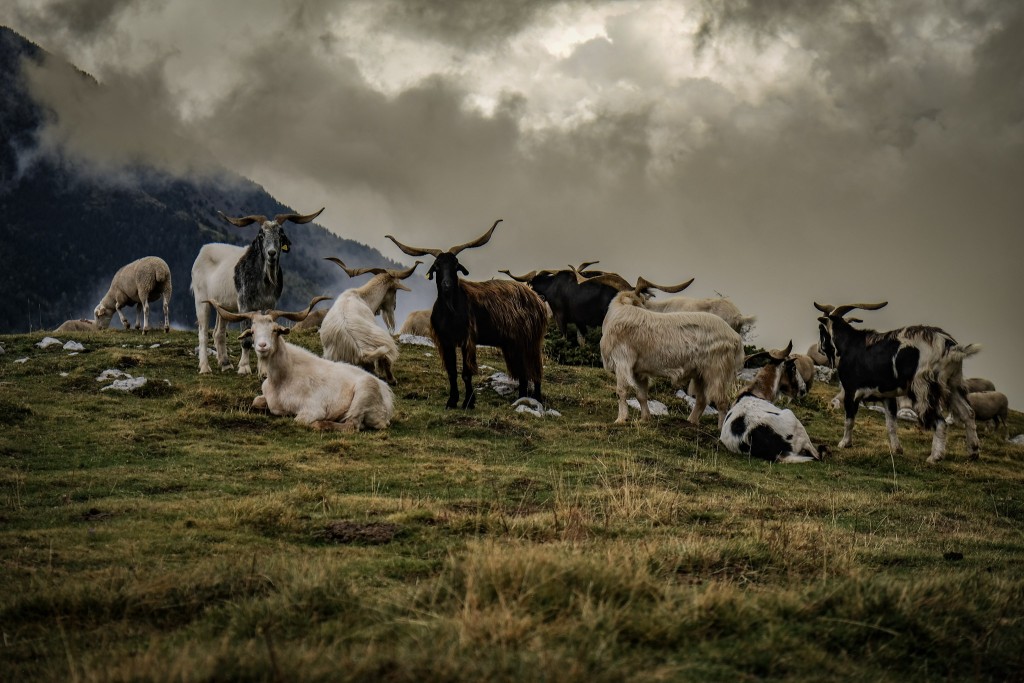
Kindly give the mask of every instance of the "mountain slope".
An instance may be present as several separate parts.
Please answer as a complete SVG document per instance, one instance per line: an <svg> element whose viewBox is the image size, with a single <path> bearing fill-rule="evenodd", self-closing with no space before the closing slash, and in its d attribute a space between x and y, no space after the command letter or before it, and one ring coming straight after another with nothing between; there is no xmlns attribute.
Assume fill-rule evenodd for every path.
<svg viewBox="0 0 1024 683"><path fill-rule="evenodd" d="M150 168L127 168L114 179L84 173L67 159L39 153L35 137L45 117L53 115L33 103L21 74L23 60L57 59L9 29L0 26L0 162L0 238L7 267L0 270L0 333L54 327L67 318L89 317L119 267L142 256L156 255L169 262L174 289L171 314L174 325L192 328L196 319L189 289L191 266L201 245L212 241L246 244L255 236L255 228L235 229L216 216L218 209L228 215L308 213L321 207L287 207L251 181L225 170L219 178L181 179ZM347 283L347 277L321 257L332 254L351 264L398 266L367 245L339 237L315 224L288 227L294 248L284 257L285 285L281 308L303 308L314 294L332 294Z"/></svg>

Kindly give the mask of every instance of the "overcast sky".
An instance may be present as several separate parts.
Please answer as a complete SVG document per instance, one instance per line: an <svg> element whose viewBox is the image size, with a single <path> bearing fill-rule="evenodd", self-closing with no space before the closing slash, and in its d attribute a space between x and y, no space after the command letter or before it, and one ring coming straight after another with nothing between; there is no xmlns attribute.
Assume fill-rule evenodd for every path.
<svg viewBox="0 0 1024 683"><path fill-rule="evenodd" d="M1012 408L1024 407L1020 290L1024 249L1024 4L1018 0L841 2L811 0L548 2L390 0L342 1L196 0L9 0L0 7L0 21L95 76L106 88L94 93L59 71L33 70L33 93L59 113L46 141L63 147L97 173L113 172L122 162L150 162L180 174L201 173L220 163L260 183L278 199L303 213L327 206L317 222L401 261L411 261L382 237L389 232L410 245L445 248L475 238L497 218L505 219L489 245L460 257L476 279L597 259L607 269L666 283L696 277L688 295L726 295L758 319L753 342L766 347L782 347L791 337L802 351L817 337L813 299L834 304L889 299L889 308L860 316L877 330L915 322L941 326L962 342L981 343L984 352L966 362L967 374L987 376L1010 395Z"/></svg>

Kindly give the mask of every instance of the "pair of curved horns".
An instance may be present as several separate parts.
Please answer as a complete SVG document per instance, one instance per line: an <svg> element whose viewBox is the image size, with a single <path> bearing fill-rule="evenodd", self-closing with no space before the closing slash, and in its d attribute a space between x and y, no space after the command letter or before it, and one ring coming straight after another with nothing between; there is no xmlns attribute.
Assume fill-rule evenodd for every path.
<svg viewBox="0 0 1024 683"><path fill-rule="evenodd" d="M309 222L316 218L325 209L323 207L314 213L305 215L297 214L279 214L275 216L274 220L279 226L288 221L298 224L304 224ZM227 216L218 210L217 214L226 221L238 227L245 227L255 222L261 225L267 221L266 217L262 215L253 215L236 218Z"/></svg>
<svg viewBox="0 0 1024 683"><path fill-rule="evenodd" d="M271 309L263 313L255 311L240 313L231 312L223 308L216 302L204 299L204 303L212 304L223 319L229 322L239 322L243 320L251 320L257 315L267 315L273 319L284 318L296 322L304 320L309 314L317 303L332 298L325 296L316 296L304 311L290 312Z"/></svg>
<svg viewBox="0 0 1024 683"><path fill-rule="evenodd" d="M465 249L478 247L487 243L490 239L495 229L502 219L498 219L494 223L491 228L480 237L475 240L459 245L451 247L447 252L453 255L457 255ZM423 248L404 245L391 235L384 236L389 239L405 253L411 256L417 256L430 255L436 257L445 252L444 250L435 248Z"/></svg>
<svg viewBox="0 0 1024 683"><path fill-rule="evenodd" d="M423 262L417 260L412 267L402 271L388 269L377 267L349 268L341 259L334 257L327 257L324 259L334 263L344 270L350 277L355 277L366 273L379 274L386 273L398 279L405 279L412 275L416 268Z"/></svg>
<svg viewBox="0 0 1024 683"><path fill-rule="evenodd" d="M632 285L619 274L608 272L588 278L581 275L578 269L570 266L570 270L575 273L578 284L595 283L610 286L620 291L634 291L639 293L654 289L669 293L677 293L685 289L693 282L694 278L677 285L664 286L653 283L642 277L638 277L636 285Z"/></svg>
<svg viewBox="0 0 1024 683"><path fill-rule="evenodd" d="M814 301L814 307L829 317L836 317L841 318L854 309L871 310L877 310L886 306L888 302L884 301L876 304L869 304L863 303L834 306L827 304L820 304Z"/></svg>
<svg viewBox="0 0 1024 683"><path fill-rule="evenodd" d="M570 266L569 269L555 270L546 269L542 270L534 270L522 276L513 275L509 270L500 270L497 272L504 273L514 280L519 282L528 283L532 282L536 277L544 275L553 275L563 272L568 272L579 273L583 271L587 268L600 262L598 261L586 261L574 268Z"/></svg>
<svg viewBox="0 0 1024 683"><path fill-rule="evenodd" d="M766 356L780 362L786 360L792 352L793 343L791 339L785 349L767 350L748 355L744 359L744 364L745 366L752 361Z"/></svg>

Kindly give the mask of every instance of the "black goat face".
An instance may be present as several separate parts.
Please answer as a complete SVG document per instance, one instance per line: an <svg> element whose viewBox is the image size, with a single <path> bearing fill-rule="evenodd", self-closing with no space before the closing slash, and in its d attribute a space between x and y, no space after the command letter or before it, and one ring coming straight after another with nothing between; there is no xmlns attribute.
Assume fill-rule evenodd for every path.
<svg viewBox="0 0 1024 683"><path fill-rule="evenodd" d="M427 273L428 279L433 279L436 274L439 296L452 296L458 287L458 274L469 275L468 270L458 262L456 256L448 252L443 252L436 257L433 264Z"/></svg>

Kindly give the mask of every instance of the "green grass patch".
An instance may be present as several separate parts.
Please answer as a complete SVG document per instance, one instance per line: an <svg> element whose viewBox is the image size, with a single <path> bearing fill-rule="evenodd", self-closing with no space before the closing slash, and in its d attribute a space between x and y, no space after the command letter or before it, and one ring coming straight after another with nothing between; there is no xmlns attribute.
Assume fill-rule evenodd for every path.
<svg viewBox="0 0 1024 683"><path fill-rule="evenodd" d="M540 681L741 680L1001 681L1019 678L1024 656L1024 450L985 431L980 461L967 461L962 428L951 428L947 461L927 466L930 437L901 422L902 457L889 455L882 415L862 409L853 446L817 464L778 467L727 453L718 442L714 418L690 426L683 403L662 383L651 394L669 406L667 417L615 426L614 379L602 370L594 344L585 350L549 335L544 393L563 417L540 419L512 411L510 400L481 385L476 411L446 411L447 385L434 349L406 345L396 366L396 419L386 431L326 435L250 408L261 379L229 372L198 376L194 333L110 333L82 335L85 353L34 347L43 335L5 336L0 365L0 603L0 679L45 681L194 680ZM815 442L833 444L842 436L842 417L827 408L836 387L819 385L792 406ZM148 378L137 392L103 391L97 377L108 368ZM481 379L505 367L496 351L481 348ZM317 335L296 334L291 340L318 351ZM1012 412L1010 433L1024 432L1024 415Z"/></svg>

